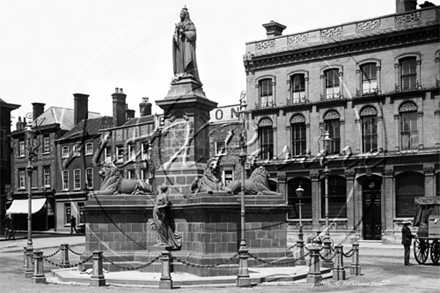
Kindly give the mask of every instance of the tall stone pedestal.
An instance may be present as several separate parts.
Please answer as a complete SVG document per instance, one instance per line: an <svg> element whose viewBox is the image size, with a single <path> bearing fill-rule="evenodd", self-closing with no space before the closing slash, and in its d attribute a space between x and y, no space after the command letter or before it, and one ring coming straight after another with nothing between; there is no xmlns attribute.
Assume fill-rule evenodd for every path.
<svg viewBox="0 0 440 293"><path fill-rule="evenodd" d="M164 122L163 131L161 139L160 167L156 172L155 176L157 185L164 183L170 187L170 193L186 194L189 193L189 187L194 178L202 175L204 170L205 164L209 158L209 141L208 128L210 117L209 113L213 109L217 107L217 103L207 99L200 84L190 78L185 78L173 83L165 99L156 101L156 104L164 110Z"/></svg>
<svg viewBox="0 0 440 293"><path fill-rule="evenodd" d="M170 251L172 259L170 268L171 272L186 272L201 276L238 275L238 257L220 266L208 268L202 266L217 264L230 258L238 253L241 232L240 209L240 197L223 193L210 195L206 194L190 195L186 198L180 195L169 195L176 224L176 231L182 233L182 245L179 251ZM144 195L113 195L107 196L99 195L89 199L84 209L85 216L87 220L86 229L86 248L83 258L87 257L95 250L103 250L103 255L119 264L129 266L135 266L143 264L159 256L159 252L154 247L157 239L156 232L150 227L153 221L152 212L154 205L154 198ZM285 215L289 208L281 196L246 196L246 235L247 247L250 254L266 261L279 260L284 263L293 257L292 253L287 247L287 229ZM161 263L158 261L142 270L152 272L161 272ZM265 264L249 257L248 264L250 269L254 266L265 266ZM104 263L104 268L111 271L120 270L108 263ZM176 259L185 261L197 265L191 266L183 264ZM292 263L284 266L292 266Z"/></svg>

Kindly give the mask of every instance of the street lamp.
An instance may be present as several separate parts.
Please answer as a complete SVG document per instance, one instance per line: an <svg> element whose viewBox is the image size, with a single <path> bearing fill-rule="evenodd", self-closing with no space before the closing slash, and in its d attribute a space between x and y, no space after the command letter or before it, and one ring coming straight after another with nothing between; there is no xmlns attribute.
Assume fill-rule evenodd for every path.
<svg viewBox="0 0 440 293"><path fill-rule="evenodd" d="M32 243L33 245L32 238L32 194L31 190L32 186L32 175L33 171L32 160L32 155L33 140L34 132L32 128L30 121L26 126L25 131L24 129L25 134L25 138L27 147L27 152L26 154L28 163L26 169L28 177L28 182L27 186L28 192L28 235L27 244L28 248L32 248Z"/></svg>
<svg viewBox="0 0 440 293"><path fill-rule="evenodd" d="M298 188L295 191L297 196L299 200L299 222L299 232L298 237L301 242L303 239L303 233L302 218L302 214L301 205L302 207L301 199L304 193L304 189L301 187L301 183Z"/></svg>
<svg viewBox="0 0 440 293"><path fill-rule="evenodd" d="M329 236L329 213L328 192L328 178L329 172L328 165L328 161L326 157L328 153L329 145L332 140L330 137L329 133L326 129L323 140L324 144L324 154L322 154L324 157L322 161L322 164L324 168L323 172L325 181L325 217L326 235Z"/></svg>

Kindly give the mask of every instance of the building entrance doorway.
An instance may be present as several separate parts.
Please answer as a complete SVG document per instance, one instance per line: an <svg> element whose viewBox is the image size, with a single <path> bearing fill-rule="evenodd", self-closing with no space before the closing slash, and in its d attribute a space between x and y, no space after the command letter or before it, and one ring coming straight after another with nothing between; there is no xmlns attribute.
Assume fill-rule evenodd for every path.
<svg viewBox="0 0 440 293"><path fill-rule="evenodd" d="M381 180L375 179L368 180L364 181L362 185L363 201L363 216L362 220L363 224L363 240L381 240L381 233L382 229L381 224Z"/></svg>

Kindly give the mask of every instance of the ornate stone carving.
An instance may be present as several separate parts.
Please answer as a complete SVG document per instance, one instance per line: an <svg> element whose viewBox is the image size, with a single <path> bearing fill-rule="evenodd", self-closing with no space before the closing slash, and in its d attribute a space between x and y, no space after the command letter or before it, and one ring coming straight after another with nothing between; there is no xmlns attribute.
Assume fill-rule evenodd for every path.
<svg viewBox="0 0 440 293"><path fill-rule="evenodd" d="M371 20L363 22L358 22L356 26L356 30L359 34L359 32L368 31L374 30L380 27L381 23L380 19L374 19L376 20Z"/></svg>
<svg viewBox="0 0 440 293"><path fill-rule="evenodd" d="M243 55L243 61L251 61L254 55L251 53L249 52Z"/></svg>
<svg viewBox="0 0 440 293"><path fill-rule="evenodd" d="M419 12L412 12L414 13L410 13L402 15L398 15L395 17L395 21L396 25L413 24L421 20L421 13Z"/></svg>
<svg viewBox="0 0 440 293"><path fill-rule="evenodd" d="M346 169L345 172L345 177L348 179L353 179L355 174L355 171L352 169Z"/></svg>
<svg viewBox="0 0 440 293"><path fill-rule="evenodd" d="M327 112L324 117L324 120L328 120L339 119L340 117L339 113L338 112L334 110L331 110Z"/></svg>
<svg viewBox="0 0 440 293"><path fill-rule="evenodd" d="M270 48L274 48L276 45L276 41L274 38L273 40L269 40L256 43L256 50L262 50Z"/></svg>
<svg viewBox="0 0 440 293"><path fill-rule="evenodd" d="M327 29L325 29L321 30L321 38L325 39L326 38L330 38L338 36L341 36L343 33L343 27L341 26L337 27L335 27Z"/></svg>
<svg viewBox="0 0 440 293"><path fill-rule="evenodd" d="M310 172L310 176L311 180L319 180L320 175L318 170L311 170Z"/></svg>
<svg viewBox="0 0 440 293"><path fill-rule="evenodd" d="M370 167L366 167L365 169L366 175L367 177L371 177L372 173L372 169Z"/></svg>
<svg viewBox="0 0 440 293"><path fill-rule="evenodd" d="M303 33L305 34L301 34L290 36L287 39L287 43L288 45L295 44L303 44L308 42L308 33Z"/></svg>
<svg viewBox="0 0 440 293"><path fill-rule="evenodd" d="M434 115L436 116L440 116L440 110L438 109L434 111Z"/></svg>
<svg viewBox="0 0 440 293"><path fill-rule="evenodd" d="M272 120L268 118L263 118L258 125L259 127L268 126L272 126L273 124Z"/></svg>
<svg viewBox="0 0 440 293"><path fill-rule="evenodd" d="M305 121L305 120L304 116L300 114L295 114L297 115L294 115L291 119L290 123L292 124L297 123L304 123Z"/></svg>
<svg viewBox="0 0 440 293"><path fill-rule="evenodd" d="M392 169L385 169L383 172L384 176L388 177L392 177L394 174L394 170Z"/></svg>
<svg viewBox="0 0 440 293"><path fill-rule="evenodd" d="M400 112L408 112L417 111L417 106L412 102L406 102L400 106L399 111Z"/></svg>
<svg viewBox="0 0 440 293"><path fill-rule="evenodd" d="M360 114L360 116L375 116L377 115L377 111L374 107L370 106L368 106L363 108Z"/></svg>
<svg viewBox="0 0 440 293"><path fill-rule="evenodd" d="M432 166L427 166L429 167L425 167L423 168L425 175L434 175L435 168Z"/></svg>
<svg viewBox="0 0 440 293"><path fill-rule="evenodd" d="M281 182L279 183L284 182L282 183L286 182L286 175L285 174L281 174L277 176L278 180L278 182Z"/></svg>

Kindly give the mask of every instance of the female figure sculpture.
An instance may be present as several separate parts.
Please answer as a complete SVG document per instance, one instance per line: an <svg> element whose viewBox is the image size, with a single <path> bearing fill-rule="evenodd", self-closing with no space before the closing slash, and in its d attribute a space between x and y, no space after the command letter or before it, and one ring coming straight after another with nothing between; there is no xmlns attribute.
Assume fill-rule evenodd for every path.
<svg viewBox="0 0 440 293"><path fill-rule="evenodd" d="M185 6L180 13L181 22L177 23L174 31L172 51L173 51L173 63L174 77L172 82L175 82L184 77L191 77L201 85L200 79L198 73L195 50L196 50L196 29L194 23L190 19L188 10Z"/></svg>
<svg viewBox="0 0 440 293"><path fill-rule="evenodd" d="M167 185L162 185L156 198L156 202L153 211L154 228L157 234L157 242L156 246L163 246L175 250L180 248L181 244L181 234L176 232L175 231L175 224L174 219L171 214L171 207L172 203L169 201L167 193L168 189Z"/></svg>

